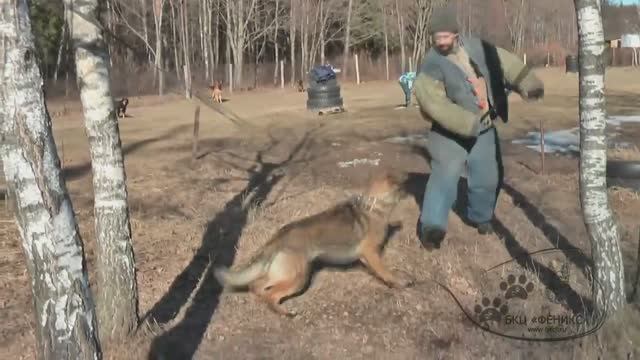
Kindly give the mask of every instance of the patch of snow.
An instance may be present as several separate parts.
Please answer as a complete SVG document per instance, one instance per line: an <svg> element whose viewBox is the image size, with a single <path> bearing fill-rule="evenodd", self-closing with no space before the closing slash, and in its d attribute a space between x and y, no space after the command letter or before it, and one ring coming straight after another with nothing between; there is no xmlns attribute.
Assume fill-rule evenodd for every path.
<svg viewBox="0 0 640 360"><path fill-rule="evenodd" d="M427 143L427 136L422 134L412 134L414 135L403 136L399 136L388 138L384 140L385 142L399 144L416 145L426 147Z"/></svg>
<svg viewBox="0 0 640 360"><path fill-rule="evenodd" d="M607 122L609 125L618 126L622 125L622 123L640 123L640 115L634 115L624 116L621 115L617 116L610 116L608 117Z"/></svg>
<svg viewBox="0 0 640 360"><path fill-rule="evenodd" d="M380 159L368 159L365 158L361 159L355 159L350 161L342 162L338 162L338 166L341 168L354 167L361 164L367 164L375 166L379 166Z"/></svg>
<svg viewBox="0 0 640 360"><path fill-rule="evenodd" d="M578 153L579 149L580 135L578 126L573 128L555 131L549 131L544 133L544 141L545 153ZM540 141L540 132L528 132L524 139L517 139L512 141L513 144L521 144L537 152L541 152ZM635 115L631 116L609 116L606 124L618 127L625 123L640 123L640 115ZM609 147L618 148L625 148L632 147L632 144L621 142L609 144ZM608 134L610 138L616 137L619 133Z"/></svg>

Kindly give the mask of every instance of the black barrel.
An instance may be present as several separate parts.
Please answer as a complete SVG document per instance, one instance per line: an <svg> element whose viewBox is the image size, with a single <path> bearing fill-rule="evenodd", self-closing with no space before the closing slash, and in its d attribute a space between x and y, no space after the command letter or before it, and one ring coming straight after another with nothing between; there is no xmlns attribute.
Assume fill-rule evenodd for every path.
<svg viewBox="0 0 640 360"><path fill-rule="evenodd" d="M575 55L567 55L565 60L566 64L566 72L578 73L579 69L578 57Z"/></svg>

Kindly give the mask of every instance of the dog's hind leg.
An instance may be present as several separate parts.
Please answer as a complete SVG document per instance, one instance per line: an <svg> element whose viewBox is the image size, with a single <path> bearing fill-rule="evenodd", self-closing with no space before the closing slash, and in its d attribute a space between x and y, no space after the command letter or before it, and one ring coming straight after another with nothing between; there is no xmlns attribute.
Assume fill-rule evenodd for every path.
<svg viewBox="0 0 640 360"><path fill-rule="evenodd" d="M258 295L266 302L270 309L279 314L291 317L298 315L295 311L286 311L279 303L284 299L295 294L304 288L309 271L309 267L304 258L291 254L280 254L274 261L270 272L271 280L260 289L256 289Z"/></svg>

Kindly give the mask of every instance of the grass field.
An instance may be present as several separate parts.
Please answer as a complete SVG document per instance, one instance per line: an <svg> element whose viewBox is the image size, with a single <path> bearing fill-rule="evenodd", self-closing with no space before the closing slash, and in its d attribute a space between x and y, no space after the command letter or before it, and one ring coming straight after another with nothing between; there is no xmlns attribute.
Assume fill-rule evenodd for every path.
<svg viewBox="0 0 640 360"><path fill-rule="evenodd" d="M193 119L196 102L178 96L130 98L129 117L120 121L127 176L138 279L141 315L156 319L127 344L104 344L108 359L143 359L150 354L164 354L163 359L443 359L546 359L640 359L640 307L629 304L622 326L606 326L595 334L562 342L530 342L502 337L480 329L464 315L499 305L534 316L541 314L578 314L588 305L588 274L590 246L582 220L578 192L577 159L547 155L544 175L538 175L539 155L509 141L537 128L542 119L546 131L577 126L577 76L555 69L537 70L546 85L545 101L528 104L513 96L510 123L499 125L505 169L505 187L498 200L496 235L480 236L452 211L448 236L439 252L422 251L414 233L429 166L423 150L414 144L395 144L383 140L394 136L427 133L429 125L415 108L395 110L404 97L395 81L341 85L347 113L322 117L305 111L306 94L289 89L258 90L223 95L229 100L220 105L201 104L199 160L191 162ZM384 257L389 266L422 281L414 288L400 291L388 289L359 266L349 270L322 269L307 292L283 304L302 313L297 319L282 319L245 293L221 293L210 272L210 262L229 265L242 263L281 226L294 219L318 212L362 189L370 174L384 170L412 172L413 196L402 203L393 216L405 225L389 242ZM7 208L0 205L0 359L33 359L35 344L30 286L17 229ZM95 253L91 167L79 101L54 101L49 104L56 141L86 249L92 285ZM609 199L621 225L627 285L630 290L635 271L640 201L632 191L612 188ZM607 105L610 114L639 114L640 71L615 67L607 72ZM539 271L525 270L517 259L508 270L483 271L526 253L554 247L564 249L535 259ZM551 302L547 272L558 273L561 263L569 270L564 301ZM510 288L518 283L527 291L527 299L509 297L500 284ZM436 279L448 287L450 292L425 279ZM623 131L636 135L639 128L628 125ZM501 302L483 304L483 297Z"/></svg>

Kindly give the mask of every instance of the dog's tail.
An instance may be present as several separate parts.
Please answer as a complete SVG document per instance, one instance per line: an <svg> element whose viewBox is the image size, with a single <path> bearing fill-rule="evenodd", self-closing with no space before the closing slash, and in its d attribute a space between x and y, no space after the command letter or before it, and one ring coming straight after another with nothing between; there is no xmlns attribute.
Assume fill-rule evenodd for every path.
<svg viewBox="0 0 640 360"><path fill-rule="evenodd" d="M231 270L225 267L218 267L213 270L214 275L218 282L220 284L225 287L242 287L246 286L261 276L265 274L268 266L268 263L266 258L262 256L258 256L258 257L240 269L235 270Z"/></svg>

